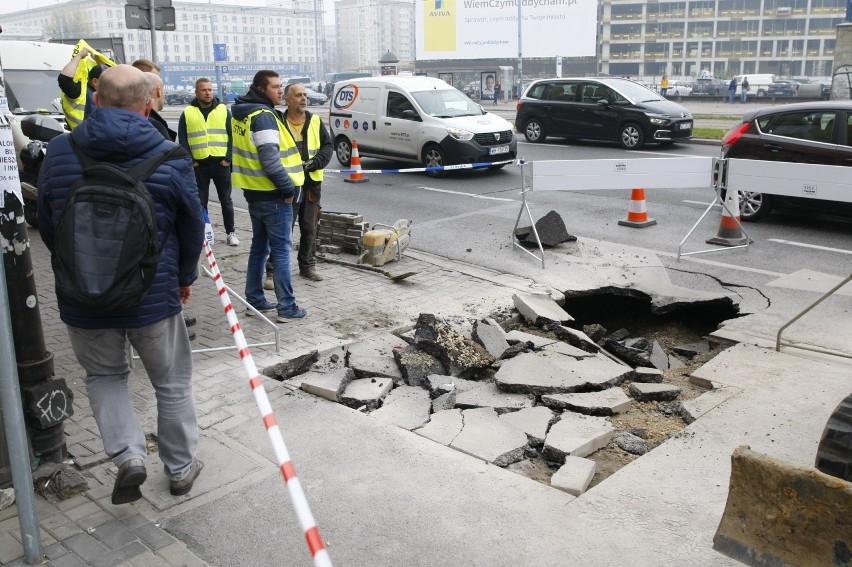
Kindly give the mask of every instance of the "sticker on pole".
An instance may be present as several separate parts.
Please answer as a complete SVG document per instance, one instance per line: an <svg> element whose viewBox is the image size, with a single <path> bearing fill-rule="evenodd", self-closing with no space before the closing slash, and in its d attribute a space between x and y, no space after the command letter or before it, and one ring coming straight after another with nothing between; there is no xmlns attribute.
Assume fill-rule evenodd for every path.
<svg viewBox="0 0 852 567"><path fill-rule="evenodd" d="M345 110L351 107L357 99L359 90L357 86L351 84L343 87L339 90L335 96L333 103L334 108L338 110Z"/></svg>

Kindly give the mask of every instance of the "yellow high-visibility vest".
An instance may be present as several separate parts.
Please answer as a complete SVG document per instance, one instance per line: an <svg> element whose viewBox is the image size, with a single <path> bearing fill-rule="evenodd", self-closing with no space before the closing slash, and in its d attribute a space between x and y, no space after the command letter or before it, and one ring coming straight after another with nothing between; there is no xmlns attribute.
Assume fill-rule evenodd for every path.
<svg viewBox="0 0 852 567"><path fill-rule="evenodd" d="M187 107L184 112L187 132L187 140L193 159L197 161L211 156L216 157L223 157L227 155L228 143L228 133L226 129L227 119L227 107L223 104L218 104L208 115L205 119L200 108L193 105Z"/></svg>
<svg viewBox="0 0 852 567"><path fill-rule="evenodd" d="M312 115L311 121L307 133L307 146L308 158L311 159L316 155L320 148L320 139L321 119L316 115ZM307 173L311 179L318 182L322 182L324 177L322 168L315 171Z"/></svg>
<svg viewBox="0 0 852 567"><path fill-rule="evenodd" d="M292 137L278 116L269 109L263 108L252 113L242 120L238 120L232 117L233 148L232 177L232 185L243 189L263 191L273 191L277 189L265 173L259 160L258 150L251 138L251 122L253 118L263 112L269 112L275 117L279 132L279 143L281 164L296 186L302 186L304 182L304 172L300 154Z"/></svg>
<svg viewBox="0 0 852 567"><path fill-rule="evenodd" d="M72 60L83 48L87 48L92 52L93 60L90 55L79 62L73 78L74 82L79 83L81 87L79 96L74 99L70 99L65 93L61 93L61 103L66 122L71 130L75 129L84 120L86 105L88 86L88 74L90 69L101 63L113 66L116 64L108 58L92 48L82 39L78 41L72 53Z"/></svg>

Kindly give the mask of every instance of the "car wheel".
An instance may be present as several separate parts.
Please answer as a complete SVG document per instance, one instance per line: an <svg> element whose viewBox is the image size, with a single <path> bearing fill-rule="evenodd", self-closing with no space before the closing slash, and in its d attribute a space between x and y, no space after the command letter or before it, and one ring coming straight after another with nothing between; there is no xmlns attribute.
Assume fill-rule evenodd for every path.
<svg viewBox="0 0 852 567"><path fill-rule="evenodd" d="M545 129L542 123L537 119L533 118L528 121L527 122L524 128L524 134L527 141L533 143L538 143L543 142L546 136L545 133Z"/></svg>
<svg viewBox="0 0 852 567"><path fill-rule="evenodd" d="M623 126L620 133L620 143L623 148L628 149L638 149L642 147L644 143L644 135L640 126L634 123L628 123Z"/></svg>
<svg viewBox="0 0 852 567"><path fill-rule="evenodd" d="M343 166L348 168L351 164L352 150L351 142L344 136L340 136L335 140L336 156L339 163Z"/></svg>
<svg viewBox="0 0 852 567"><path fill-rule="evenodd" d="M422 162L424 167L431 167L444 166L448 164L446 155L442 149L437 144L430 144L424 148L422 156ZM427 174L434 177L440 177L446 173L442 170L438 171L428 171Z"/></svg>
<svg viewBox="0 0 852 567"><path fill-rule="evenodd" d="M23 209L24 217L27 223L33 228L38 228L37 202L33 200L25 199Z"/></svg>
<svg viewBox="0 0 852 567"><path fill-rule="evenodd" d="M739 203L741 220L748 222L752 222L757 221L767 216L771 210L772 206L772 197L769 195L755 192L739 191Z"/></svg>
<svg viewBox="0 0 852 567"><path fill-rule="evenodd" d="M763 90L759 90L757 93L758 98L759 97L763 97L767 96L767 92Z"/></svg>

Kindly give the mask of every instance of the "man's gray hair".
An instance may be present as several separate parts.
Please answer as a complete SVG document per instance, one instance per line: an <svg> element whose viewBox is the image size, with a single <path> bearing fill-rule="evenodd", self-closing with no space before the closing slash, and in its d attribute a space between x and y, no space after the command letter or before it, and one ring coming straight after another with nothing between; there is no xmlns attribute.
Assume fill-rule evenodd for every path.
<svg viewBox="0 0 852 567"><path fill-rule="evenodd" d="M138 110L145 107L150 99L153 88L151 82L143 72L128 65L118 65L105 71L101 76L98 91L99 106Z"/></svg>

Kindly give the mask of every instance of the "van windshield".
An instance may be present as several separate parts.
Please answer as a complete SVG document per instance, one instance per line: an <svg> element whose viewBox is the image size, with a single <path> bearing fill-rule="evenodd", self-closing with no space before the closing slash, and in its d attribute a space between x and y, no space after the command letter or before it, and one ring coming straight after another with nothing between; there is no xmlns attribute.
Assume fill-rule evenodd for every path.
<svg viewBox="0 0 852 567"><path fill-rule="evenodd" d="M461 116L482 115L484 112L481 107L461 92L455 89L440 89L427 91L413 92L412 94L417 103L426 114L440 118L449 118Z"/></svg>
<svg viewBox="0 0 852 567"><path fill-rule="evenodd" d="M6 94L9 100L10 109L14 112L31 112L41 110L57 112L52 105L52 101L59 94L55 88L45 88L46 84L55 86L59 72L54 70L5 70L4 75L6 86Z"/></svg>

